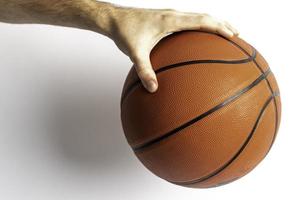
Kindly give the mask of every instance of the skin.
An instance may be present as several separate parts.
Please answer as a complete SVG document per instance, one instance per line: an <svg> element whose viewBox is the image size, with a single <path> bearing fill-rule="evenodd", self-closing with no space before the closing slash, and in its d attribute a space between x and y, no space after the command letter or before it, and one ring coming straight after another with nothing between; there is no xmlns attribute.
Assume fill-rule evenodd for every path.
<svg viewBox="0 0 300 200"><path fill-rule="evenodd" d="M147 9L123 7L108 3L91 0L0 0L0 22L19 24L43 24L63 26L89 30L102 34L112 39L122 52L129 56L132 61L144 87L150 92L155 92L158 88L158 84L156 75L152 68L149 55L153 47L164 37L174 32L185 30L204 30L220 34L229 38L238 34L237 30L228 23L223 21L219 21L206 14L190 13L186 13L168 9Z"/></svg>

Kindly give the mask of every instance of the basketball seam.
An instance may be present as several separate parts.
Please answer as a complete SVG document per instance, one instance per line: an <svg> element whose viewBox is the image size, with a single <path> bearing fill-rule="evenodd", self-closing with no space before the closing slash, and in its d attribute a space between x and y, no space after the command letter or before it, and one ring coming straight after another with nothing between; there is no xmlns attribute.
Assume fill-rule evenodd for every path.
<svg viewBox="0 0 300 200"><path fill-rule="evenodd" d="M264 157L266 157L274 143L277 134L278 128L278 110L276 100L276 96L280 96L279 91L274 92L268 79L267 77L265 80L272 95L271 97L272 97L269 103L273 100L275 109L275 132L273 135L271 143ZM212 176L210 176L204 180L204 178L198 179L192 183L191 182L179 183L172 182L172 183L185 185L189 185L199 183L209 179L210 178L211 178L224 170L226 167L224 168L214 175ZM250 55L247 51L238 44L222 36L219 37L222 37L228 41L235 45L248 56ZM261 67L254 58L253 62L263 75L265 73ZM236 178L234 179L227 182L231 182L235 180ZM265 71L267 71L271 68L269 68ZM231 163L235 160L234 158ZM229 162L228 167L230 164ZM239 152L242 153L242 152L243 151Z"/></svg>
<svg viewBox="0 0 300 200"><path fill-rule="evenodd" d="M237 99L245 93L252 89L253 88L266 78L271 72L270 68L269 70L262 74L250 84L246 87L240 90L236 93L228 98L224 101L216 106L192 119L187 122L186 122L172 130L166 133L159 137L153 139L140 145L138 145L134 147L132 147L135 152L140 151L155 144L176 134L180 131L189 126L201 120L214 112L218 110Z"/></svg>
<svg viewBox="0 0 300 200"><path fill-rule="evenodd" d="M232 182L242 177L243 176L240 176L233 178L229 180L219 183L215 185L209 187L216 187L224 185ZM271 144L270 145L268 149L265 154L261 160L263 160L268 154L274 142L275 138L275 136L274 138L275 133L272 138ZM277 94L279 95L277 95L273 98L274 106L276 106L275 101L276 96L280 96L278 92ZM275 122L275 132L276 130L277 125ZM193 183L196 184L198 183Z"/></svg>
<svg viewBox="0 0 300 200"><path fill-rule="evenodd" d="M215 35L222 38L231 43L240 49L248 58L249 62L254 62L256 66L261 72L261 76L265 74L266 76L261 80L266 80L272 95L273 91L267 78L266 78L269 73L266 75L267 72L271 70L268 68L265 73L255 60L257 53L256 49L250 45L252 49L252 55L249 53L243 48L238 44L221 35L207 32L206 33ZM134 152L135 151L139 151L147 147L172 135L184 128L185 128L191 124L188 123L190 123L196 119L202 115L199 116L180 126L167 133L162 136L149 141L144 144L133 147ZM217 107L220 105L224 106L223 104L228 100L225 100L225 101L213 108L206 112L201 114L205 116L203 118L210 114L211 114L210 110L216 111L213 109ZM163 67L156 71L160 71L161 72L173 68L172 65L168 65L170 66ZM276 128L277 126L277 120L278 116L277 111L277 105L275 105L276 119ZM177 62L176 67L182 66L177 64L181 64ZM241 62L241 60L237 60L234 62ZM193 62L195 61L188 61L184 63ZM162 68L167 68L163 71ZM123 101L121 99L121 106ZM197 31L200 32L204 32L206 31ZM244 60L243 62L248 59L243 59ZM141 82L137 81L137 84ZM276 104L276 102L274 99L274 103ZM231 61L225 61L228 62L233 62ZM278 131L276 130L275 134ZM122 95L125 96L126 98L126 95ZM234 97L235 95L231 96Z"/></svg>
<svg viewBox="0 0 300 200"><path fill-rule="evenodd" d="M232 41L221 35L217 35L219 36L230 42L240 49L241 51L245 53L245 55L250 56L251 54L245 50L245 49L235 42ZM276 99L274 98L275 107L276 119L276 133L277 131L277 127L278 113ZM265 73L264 72L262 68L255 59L256 59L256 56L253 60L254 64L256 65L257 69L259 69L261 73ZM266 81L268 85L268 87L271 93L274 93L274 91L268 79L266 79ZM248 44L253 49L257 52L255 48ZM279 93L279 91L277 91L275 92Z"/></svg>
<svg viewBox="0 0 300 200"><path fill-rule="evenodd" d="M275 113L275 132L272 139L272 142L267 153L267 155L273 145L275 141L277 135L278 129L278 123L279 118L278 114L278 110L276 98L273 99L275 105L275 109L274 107ZM242 47L238 44L220 35L219 36L230 42L240 49L242 51L246 54L244 55L250 56L250 53L249 53ZM265 73L264 72L262 68L255 59L257 58L254 58L253 62L260 71L261 73ZM272 95L273 92L274 94L274 91L268 79L266 77L265 81L266 80L268 87ZM276 91L276 93L280 94L279 93L279 91ZM255 49L255 48L250 45L253 48L251 49Z"/></svg>
<svg viewBox="0 0 300 200"><path fill-rule="evenodd" d="M232 182L242 177L243 176L240 176L236 177L221 183L218 183L218 184L206 187L207 188L209 188L221 186ZM273 136L271 144L269 148L266 152L262 159L260 160L262 160L266 157L272 146L274 140L274 136ZM209 179L205 179L207 180L199 181L188 185L192 185L203 182L204 181L208 180ZM274 103L274 99L278 96L280 96L280 94L275 92L274 95L275 93L273 100ZM276 127L277 127L276 125L275 129L276 131ZM275 102L274 105L275 107ZM221 171L220 172L221 174Z"/></svg>
<svg viewBox="0 0 300 200"><path fill-rule="evenodd" d="M262 116L264 113L264 112L270 103L275 97L279 95L278 93L273 93L266 101L261 110L250 133L247 138L243 144L230 160L221 167L216 170L208 175L201 178L195 179L195 180L180 182L173 181L169 181L169 182L180 185L190 185L202 182L207 180L219 174L238 158L242 153L245 148L246 148L254 134L257 128Z"/></svg>
<svg viewBox="0 0 300 200"><path fill-rule="evenodd" d="M252 55L249 53L242 47L238 44L222 36L215 34L216 35L222 37L236 46L247 55L250 56L246 59L232 61L224 60L196 60L179 63L160 68L161 69L154 71L157 73L163 72L176 67L180 67L184 65L188 65L200 63L212 63L233 64L237 64L251 62L253 61L257 67L265 77L259 81L259 83L264 80L266 81L269 89L271 93L271 95L264 105L257 119L251 132L246 140L242 146L236 154L224 165L213 173L209 175L202 178L190 181L184 182L175 182L169 181L169 182L182 185L189 185L194 184L205 181L215 176L221 172L232 163L233 163L236 158L242 153L251 139L258 125L265 110L273 99L275 106L275 120L276 118L275 127L275 132L273 136L271 144L266 154L267 155L273 144L275 140L277 134L278 128L278 120L279 120L277 103L276 100L276 96L279 96L279 92L274 92L274 91L267 77L270 72L270 68L268 68L265 73L256 60L256 49L251 46L252 50ZM121 103L121 107L124 100L128 95L132 89L140 83L140 79L129 86L122 96ZM142 146L133 148L134 152L144 149L144 145ZM242 95L243 93L236 97L232 96L234 98L227 103L229 103ZM160 139L162 140L169 136ZM227 106L226 100L224 101ZM207 116L212 113L211 111ZM224 105L220 107L221 109Z"/></svg>
<svg viewBox="0 0 300 200"><path fill-rule="evenodd" d="M198 64L238 64L249 63L255 60L257 53L256 55L256 51L253 47L252 55L249 54L247 58L239 60L194 60L183 62L173 64L162 67L155 71L156 74L175 68L181 67L185 67L189 65ZM138 78L138 80L129 85L125 91L121 98L121 106L126 98L129 94L134 88L141 84L141 82Z"/></svg>

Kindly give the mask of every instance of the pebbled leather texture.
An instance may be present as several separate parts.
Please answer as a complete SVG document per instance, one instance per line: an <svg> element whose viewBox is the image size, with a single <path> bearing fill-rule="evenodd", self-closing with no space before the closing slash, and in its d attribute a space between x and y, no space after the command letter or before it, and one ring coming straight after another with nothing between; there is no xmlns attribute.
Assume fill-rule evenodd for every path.
<svg viewBox="0 0 300 200"><path fill-rule="evenodd" d="M123 87L121 105L121 117L123 129L128 142L141 162L151 171L158 176L172 183L189 187L211 187L221 185L237 179L243 176L253 169L267 154L274 141L279 125L281 113L281 108L278 85L272 72L269 72L268 64L258 51L237 36L230 40L218 35L199 31L185 31L171 35L162 40L153 50L151 54L151 61L154 69L157 73L159 88L157 92L153 94L149 93L143 88L133 67L129 73ZM199 117L204 113L208 113L203 118ZM188 122L194 119L192 123Z"/></svg>

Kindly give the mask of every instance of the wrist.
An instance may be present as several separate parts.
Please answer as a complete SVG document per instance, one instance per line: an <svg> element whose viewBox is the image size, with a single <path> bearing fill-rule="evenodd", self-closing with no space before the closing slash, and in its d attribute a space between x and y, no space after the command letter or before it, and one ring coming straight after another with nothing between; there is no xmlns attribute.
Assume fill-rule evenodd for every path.
<svg viewBox="0 0 300 200"><path fill-rule="evenodd" d="M111 32L111 24L114 7L113 5L109 3L101 2L94 0L73 0L70 5L72 10L71 12L73 16L74 17L70 17L73 18L72 22L74 27L76 27L100 33L109 37Z"/></svg>
<svg viewBox="0 0 300 200"><path fill-rule="evenodd" d="M87 0L93 2L93 11L89 13L89 15L91 19L94 23L96 27L95 26L95 30L93 30L111 38L112 34L113 25L115 20L115 15L116 9L114 5L110 3L103 2L99 2L94 0Z"/></svg>

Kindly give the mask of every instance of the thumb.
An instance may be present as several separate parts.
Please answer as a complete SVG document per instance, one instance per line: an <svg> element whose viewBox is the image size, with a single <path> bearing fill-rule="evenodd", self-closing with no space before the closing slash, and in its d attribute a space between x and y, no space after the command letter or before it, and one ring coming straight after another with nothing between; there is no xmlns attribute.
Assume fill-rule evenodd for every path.
<svg viewBox="0 0 300 200"><path fill-rule="evenodd" d="M154 71L152 67L149 55L145 56L141 56L134 59L133 60L135 63L135 68L138 75L143 85L149 92L154 93L158 88L158 83L155 72Z"/></svg>

